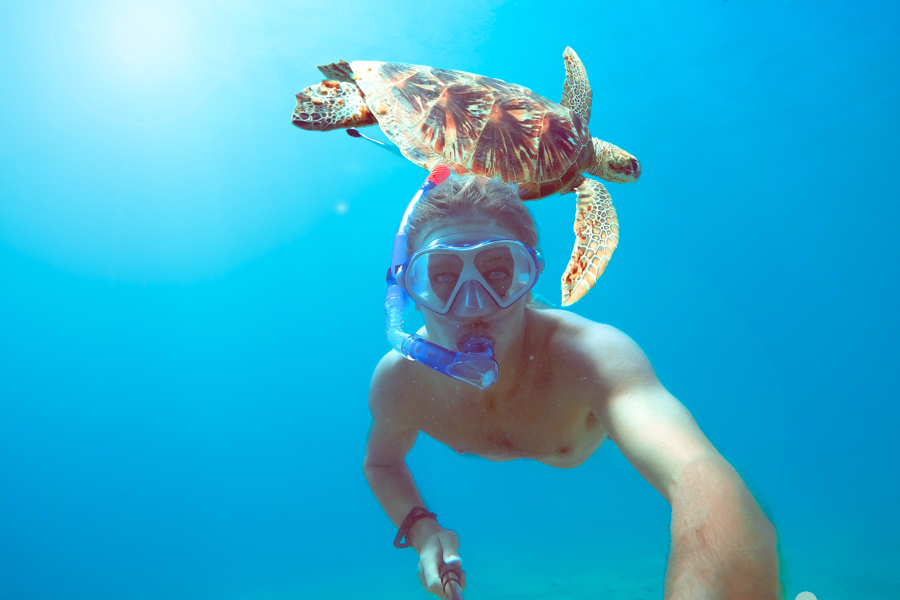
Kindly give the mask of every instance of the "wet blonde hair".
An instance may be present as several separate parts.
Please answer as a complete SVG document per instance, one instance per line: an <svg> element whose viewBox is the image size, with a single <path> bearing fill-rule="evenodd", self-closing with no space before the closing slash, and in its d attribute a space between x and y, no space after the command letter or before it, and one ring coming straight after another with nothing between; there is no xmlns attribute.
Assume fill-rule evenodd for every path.
<svg viewBox="0 0 900 600"><path fill-rule="evenodd" d="M409 222L408 239L408 253L413 254L426 228L431 228L443 221L481 217L490 219L514 234L517 240L532 248L537 248L538 234L532 217L519 198L516 185L505 185L495 180L476 175L453 175L436 187L419 202Z"/></svg>

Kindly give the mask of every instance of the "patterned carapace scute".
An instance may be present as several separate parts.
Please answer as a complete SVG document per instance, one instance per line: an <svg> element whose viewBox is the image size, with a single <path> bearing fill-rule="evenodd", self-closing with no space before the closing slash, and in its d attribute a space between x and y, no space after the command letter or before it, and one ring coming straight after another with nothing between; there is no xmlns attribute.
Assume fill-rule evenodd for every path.
<svg viewBox="0 0 900 600"><path fill-rule="evenodd" d="M524 185L523 200L542 197L571 187L593 158L593 148L588 127L577 114L521 86L469 73L398 63L356 61L349 64L356 80L383 131L408 159L428 169L441 160L454 163L458 171L498 178L506 183L516 182Z"/></svg>

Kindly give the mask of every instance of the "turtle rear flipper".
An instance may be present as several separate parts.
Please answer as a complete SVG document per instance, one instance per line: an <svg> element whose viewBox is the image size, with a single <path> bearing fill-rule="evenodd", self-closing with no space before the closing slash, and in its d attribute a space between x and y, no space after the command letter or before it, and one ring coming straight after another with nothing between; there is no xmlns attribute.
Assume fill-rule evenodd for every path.
<svg viewBox="0 0 900 600"><path fill-rule="evenodd" d="M575 303L590 291L606 267L618 243L618 226L617 215L608 192L600 182L590 179L585 180L573 189L577 195L576 208L576 216L574 228L576 239L571 258L562 279L562 306L568 306Z"/></svg>
<svg viewBox="0 0 900 600"><path fill-rule="evenodd" d="M566 75L563 94L560 104L565 107L570 109L581 117L585 124L589 124L591 113L592 93L585 68L574 50L567 46L563 54L565 63Z"/></svg>

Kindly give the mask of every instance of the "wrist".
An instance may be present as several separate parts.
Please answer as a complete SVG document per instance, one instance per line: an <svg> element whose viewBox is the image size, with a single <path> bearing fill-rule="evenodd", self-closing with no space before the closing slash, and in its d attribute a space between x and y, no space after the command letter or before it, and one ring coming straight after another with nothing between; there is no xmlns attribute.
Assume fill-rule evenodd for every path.
<svg viewBox="0 0 900 600"><path fill-rule="evenodd" d="M422 547L427 540L439 532L443 529L434 517L425 517L416 521L410 529L407 535L407 539L416 552L420 553Z"/></svg>
<svg viewBox="0 0 900 600"><path fill-rule="evenodd" d="M399 527L393 543L395 547L400 548L408 547L412 546L410 533L413 528L420 520L429 519L436 519L436 514L430 512L422 506L414 506L405 517Z"/></svg>

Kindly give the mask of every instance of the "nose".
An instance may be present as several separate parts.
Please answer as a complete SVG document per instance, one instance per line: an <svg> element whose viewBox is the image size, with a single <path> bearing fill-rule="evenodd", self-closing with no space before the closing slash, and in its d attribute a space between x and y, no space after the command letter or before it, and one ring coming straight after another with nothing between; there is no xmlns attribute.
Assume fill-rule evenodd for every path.
<svg viewBox="0 0 900 600"><path fill-rule="evenodd" d="M500 309L500 307L493 298L479 282L470 280L464 284L453 301L450 312L453 316L464 317L483 316Z"/></svg>

